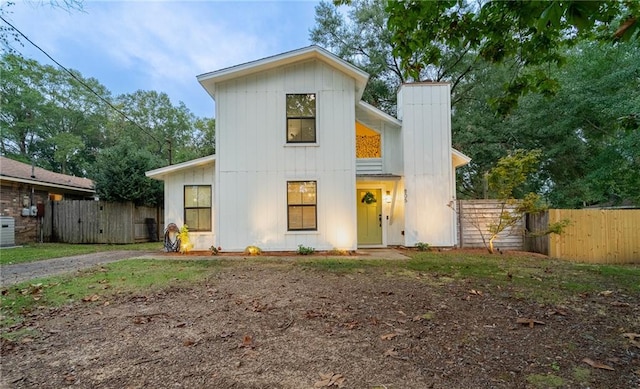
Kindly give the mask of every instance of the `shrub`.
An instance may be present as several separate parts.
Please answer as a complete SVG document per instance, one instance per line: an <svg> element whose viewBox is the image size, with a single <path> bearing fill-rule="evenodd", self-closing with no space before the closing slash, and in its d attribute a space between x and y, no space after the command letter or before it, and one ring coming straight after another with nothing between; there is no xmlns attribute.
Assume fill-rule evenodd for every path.
<svg viewBox="0 0 640 389"><path fill-rule="evenodd" d="M416 245L416 249L417 247L418 251L427 251L430 249L430 245L427 243L421 242L417 242Z"/></svg>
<svg viewBox="0 0 640 389"><path fill-rule="evenodd" d="M262 251L259 247L252 245L245 247L244 253L252 256L256 256L261 255Z"/></svg>
<svg viewBox="0 0 640 389"><path fill-rule="evenodd" d="M302 255L309 255L314 253L315 251L316 250L312 247L307 247L300 244L298 247L297 254Z"/></svg>
<svg viewBox="0 0 640 389"><path fill-rule="evenodd" d="M188 227L186 224L181 227L179 234L178 232L178 238L180 242L180 253L186 253L190 251L193 247L193 245L190 241L189 236L189 232Z"/></svg>

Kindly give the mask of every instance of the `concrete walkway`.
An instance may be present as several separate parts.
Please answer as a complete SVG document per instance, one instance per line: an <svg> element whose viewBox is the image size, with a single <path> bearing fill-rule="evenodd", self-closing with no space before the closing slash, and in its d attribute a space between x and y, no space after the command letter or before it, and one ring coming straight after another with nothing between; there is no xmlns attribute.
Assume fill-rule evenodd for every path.
<svg viewBox="0 0 640 389"><path fill-rule="evenodd" d="M126 259L142 258L147 259L181 259L186 260L209 259L242 259L244 256L226 256L222 255L216 256L186 256L179 254L172 255L160 252L120 250L122 251L109 251L24 263L0 266L0 286L5 287L29 280L75 272L96 266ZM351 259L387 259L400 260L409 258L397 250L390 248L382 248L378 249L358 249L355 256L344 257ZM291 259L300 257L291 255L291 257L273 257L283 259L287 258ZM316 256L315 258L327 258L327 256ZM269 258L268 252L262 257ZM314 256L309 256L304 258L314 258Z"/></svg>
<svg viewBox="0 0 640 389"><path fill-rule="evenodd" d="M122 250L120 251L108 251L67 257L57 258L39 261L0 266L0 285L4 287L32 279L52 276L69 273L120 260L145 256L152 254L151 252L139 251Z"/></svg>

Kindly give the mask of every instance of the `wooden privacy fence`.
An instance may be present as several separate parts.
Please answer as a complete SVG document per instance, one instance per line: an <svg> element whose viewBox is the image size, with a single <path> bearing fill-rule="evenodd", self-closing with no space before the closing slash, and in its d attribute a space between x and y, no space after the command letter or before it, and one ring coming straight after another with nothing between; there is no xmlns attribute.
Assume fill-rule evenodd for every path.
<svg viewBox="0 0 640 389"><path fill-rule="evenodd" d="M583 209L579 210L557 209L551 209L540 215L529 215L528 221L529 225L544 228L551 223L567 220L571 223L564 229L561 235L553 234L546 236L527 238L527 249L549 255L553 257L592 263L640 263L640 209Z"/></svg>
<svg viewBox="0 0 640 389"><path fill-rule="evenodd" d="M42 225L44 240L51 242L76 243L99 243L124 244L153 241L158 241L159 233L158 226L162 226L162 217L163 213L159 208L145 207L137 207L130 203L114 203L101 201L83 200L70 200L68 201L51 201L47 203Z"/></svg>
<svg viewBox="0 0 640 389"><path fill-rule="evenodd" d="M489 225L497 222L502 211L501 203L497 200L460 200L458 203L458 219L460 247L465 248L484 248L483 237L488 242L490 236L489 229ZM524 244L523 236L524 228L524 222L521 223L500 233L494 241L494 248L504 250L523 250ZM505 210L511 210L515 206L507 206Z"/></svg>

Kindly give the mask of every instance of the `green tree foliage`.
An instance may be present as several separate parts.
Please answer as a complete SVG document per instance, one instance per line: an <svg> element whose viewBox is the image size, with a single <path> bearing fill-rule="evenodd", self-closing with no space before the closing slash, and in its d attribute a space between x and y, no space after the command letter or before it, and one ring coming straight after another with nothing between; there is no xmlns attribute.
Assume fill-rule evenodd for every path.
<svg viewBox="0 0 640 389"><path fill-rule="evenodd" d="M585 205L605 203L615 205L625 202L640 204L637 187L640 180L640 148L638 144L640 109L640 45L638 41L609 45L583 42L566 53L567 61L566 66L547 68L558 81L560 88L552 99L539 94L532 94L522 97L518 106L507 116L495 115L487 102L487 97L495 93L502 81L509 78L508 71L503 71L506 64L498 65L477 79L476 89L457 106L452 121L454 145L472 157L472 163L459 171L459 188L463 197L478 198L483 196L483 176L499 158L517 149L540 149L542 163L539 171L527 180L527 190L542 193L554 207L581 207Z"/></svg>
<svg viewBox="0 0 640 389"><path fill-rule="evenodd" d="M148 150L132 147L133 140L127 137L119 140L117 144L111 147L101 150L91 173L96 186L96 191L100 199L107 201L122 202L132 201L137 205L144 205L155 206L163 203L163 187L162 182L145 177L145 172L160 166L158 157Z"/></svg>
<svg viewBox="0 0 640 389"><path fill-rule="evenodd" d="M540 195L533 192L525 193L524 189L528 176L538 171L538 167L542 153L540 150L515 150L514 152L500 159L497 163L487 174L488 186L493 198L497 200L501 211L494 220L489 221L486 231L476 219L467 220L478 230L487 249L491 254L495 253L494 240L505 231L521 233L526 232L516 229L527 214L537 213L547 209L547 205L542 199ZM553 233L561 233L563 228L567 225L568 221L562 221L549 226L545 231L527 231L527 233L538 235Z"/></svg>
<svg viewBox="0 0 640 389"><path fill-rule="evenodd" d="M517 103L518 97L530 92L537 92L550 95L558 90L556 79L538 66L562 64L565 58L564 50L582 39L606 36L610 39L636 40L640 31L638 19L640 12L640 2L611 0L607 1L471 1L467 0L427 1L412 0L399 2L388 2L387 9L395 55L401 59L403 68L412 79L419 79L423 68L442 63L448 51L454 48L464 48L476 53L484 60L495 63L513 59L518 74L503 85L504 96L494 99L494 107L502 113L509 112Z"/></svg>
<svg viewBox="0 0 640 389"><path fill-rule="evenodd" d="M97 161L98 155L102 155L102 151L121 146L126 138L128 147L150 153L155 156L148 165L148 170L175 163L212 154L215 150L215 123L213 119L195 117L182 102L175 106L166 94L153 91L140 91L111 98L110 92L95 79L85 78L77 71L72 70L73 78L65 71L16 55L5 53L0 59L0 105L0 129L2 136L0 147L2 155L25 162L34 161L37 166L61 173L92 178L92 172L105 172L105 160ZM102 174L102 187L126 188L132 181L128 175ZM137 191L118 191L124 200ZM135 198L135 202L147 202L147 189L141 188L146 197ZM105 177L130 182L113 182L109 184L104 181ZM104 199L110 198L109 189L104 189ZM139 179L144 178L144 170L138 170ZM105 100L118 107L118 111L111 108Z"/></svg>
<svg viewBox="0 0 640 389"><path fill-rule="evenodd" d="M171 163L182 162L192 155L185 148L191 139L195 117L181 101L176 107L167 94L162 92L139 90L133 93L117 96L115 102L118 107L132 122L121 117L114 117L117 124L113 126L110 136L113 140L129 134L137 134L132 144L161 156L167 165Z"/></svg>
<svg viewBox="0 0 640 389"><path fill-rule="evenodd" d="M0 87L2 102L2 109L0 115L0 124L2 132L2 153L6 156L24 161L34 159L38 166L61 173L82 176L95 160L95 154L104 141L104 129L107 118L107 111L99 99L76 80L53 67L39 64L38 62L10 54L5 54L1 60L1 73L3 82ZM109 93L96 79L85 79L76 72L76 77L86 84L91 86L98 94L108 98Z"/></svg>
<svg viewBox="0 0 640 389"><path fill-rule="evenodd" d="M385 8L388 2L384 0L357 0L353 1L338 1L345 9L327 2L321 2L316 8L316 26L310 30L310 42L323 46L342 58L361 68L370 74L370 79L363 95L363 100L392 115L396 112L396 93L399 86L406 81L446 81L451 83L452 105L454 106L474 85L467 80L473 80L475 71L481 71L487 67L488 63L479 58L477 54L468 47L450 45L442 48L440 60L436 63L424 65L412 72L406 72L407 63L426 55L421 46L413 47L414 53L410 59L403 59L394 53L393 35L388 27L388 14Z"/></svg>
<svg viewBox="0 0 640 389"><path fill-rule="evenodd" d="M326 48L342 58L361 68L370 74L370 79L363 95L363 100L391 114L395 113L396 105L396 90L404 79L399 63L392 53L391 36L387 26L387 17L384 8L387 1L381 0L357 0L350 3L346 12L341 12L338 7L329 2L323 1L315 7L315 18L316 24L310 31L310 38L311 42Z"/></svg>

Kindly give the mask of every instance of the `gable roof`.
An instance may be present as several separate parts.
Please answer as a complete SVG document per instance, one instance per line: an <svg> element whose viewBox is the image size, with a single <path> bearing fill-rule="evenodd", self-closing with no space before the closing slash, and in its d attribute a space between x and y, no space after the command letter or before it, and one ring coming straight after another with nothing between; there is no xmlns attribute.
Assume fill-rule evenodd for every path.
<svg viewBox="0 0 640 389"><path fill-rule="evenodd" d="M215 155L211 155L180 163L173 165L171 165L160 168L145 172L145 174L147 177L159 180L163 180L165 176L183 170L200 166L204 166L215 163L216 156Z"/></svg>
<svg viewBox="0 0 640 389"><path fill-rule="evenodd" d="M94 184L92 180L86 178L78 177L52 172L42 168L37 167L33 167L29 164L24 163L0 156L0 179L8 181L17 182L46 187L62 189L95 194Z"/></svg>
<svg viewBox="0 0 640 389"><path fill-rule="evenodd" d="M306 60L313 59L320 60L354 78L356 83L356 101L359 101L369 78L369 74L362 70L318 46L313 45L307 47L253 61L203 74L197 76L197 79L211 97L215 99L216 85L217 83L286 65Z"/></svg>

